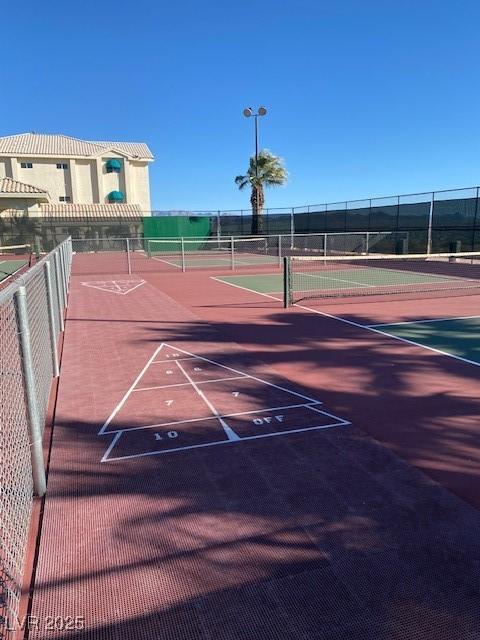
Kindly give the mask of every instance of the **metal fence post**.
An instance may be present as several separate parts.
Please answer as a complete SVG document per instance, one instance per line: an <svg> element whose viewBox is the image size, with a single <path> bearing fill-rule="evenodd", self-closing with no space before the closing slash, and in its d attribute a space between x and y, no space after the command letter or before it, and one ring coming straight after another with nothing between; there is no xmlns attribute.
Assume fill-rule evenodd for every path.
<svg viewBox="0 0 480 640"><path fill-rule="evenodd" d="M220 249L221 245L221 220L220 211L217 211L216 218L217 216L217 238L218 246Z"/></svg>
<svg viewBox="0 0 480 640"><path fill-rule="evenodd" d="M368 256L369 253L369 246L370 234L367 230L366 235L366 244L365 251Z"/></svg>
<svg viewBox="0 0 480 640"><path fill-rule="evenodd" d="M61 278L59 259L56 251L53 256L54 260L54 264L56 273L56 282L58 305L59 307L60 331L64 332L64 309L65 309L63 297L63 292L60 278Z"/></svg>
<svg viewBox="0 0 480 640"><path fill-rule="evenodd" d="M65 249L65 245L63 242L60 246L60 253L62 260L62 264L64 276L64 281L65 287L66 297L67 299L69 288L69 282L68 273L67 258Z"/></svg>
<svg viewBox="0 0 480 640"><path fill-rule="evenodd" d="M282 235L278 235L278 258L279 266L283 265L282 264Z"/></svg>
<svg viewBox="0 0 480 640"><path fill-rule="evenodd" d="M43 456L42 437L42 426L35 385L28 316L26 297L26 290L24 286L20 286L15 294L18 322L18 328L22 358L22 364L25 387L25 392L28 414L29 433L34 492L41 497L46 493L46 480Z"/></svg>
<svg viewBox="0 0 480 640"><path fill-rule="evenodd" d="M64 307L66 308L67 304L67 300L68 292L67 290L66 275L64 257L60 246L59 252L57 252L59 260L60 274L61 278L61 282L63 293L63 297Z"/></svg>
<svg viewBox="0 0 480 640"><path fill-rule="evenodd" d="M53 299L51 277L51 266L47 259L44 265L48 314L49 328L51 348L53 369L53 373L54 377L58 377L59 373L58 355L57 351L56 338L55 322L53 304Z"/></svg>
<svg viewBox="0 0 480 640"><path fill-rule="evenodd" d="M475 204L474 219L473 217L472 226L471 251L475 251L475 241L477 225L478 207L479 191L479 187L476 188Z"/></svg>
<svg viewBox="0 0 480 640"><path fill-rule="evenodd" d="M434 202L434 198L435 192L432 192L430 206L428 223L427 242L427 249L426 253L429 254L431 253L432 245L432 232L433 216Z"/></svg>
<svg viewBox="0 0 480 640"><path fill-rule="evenodd" d="M284 308L288 308L291 304L291 278L290 257L283 257L284 270L283 285L284 285L283 296Z"/></svg>
<svg viewBox="0 0 480 640"><path fill-rule="evenodd" d="M130 247L129 238L126 238L126 243L127 261L128 269L128 273L130 276L132 272L131 268L131 264Z"/></svg>
<svg viewBox="0 0 480 640"><path fill-rule="evenodd" d="M294 237L293 239L295 232L294 211L294 208L292 208L290 216L290 226L291 244L293 248Z"/></svg>
<svg viewBox="0 0 480 640"><path fill-rule="evenodd" d="M235 240L233 236L231 236L230 238L231 248L230 246L231 252L231 269L234 270L235 268Z"/></svg>
<svg viewBox="0 0 480 640"><path fill-rule="evenodd" d="M185 272L186 270L185 251L185 246L184 239L182 236L181 241L181 260L182 272Z"/></svg>

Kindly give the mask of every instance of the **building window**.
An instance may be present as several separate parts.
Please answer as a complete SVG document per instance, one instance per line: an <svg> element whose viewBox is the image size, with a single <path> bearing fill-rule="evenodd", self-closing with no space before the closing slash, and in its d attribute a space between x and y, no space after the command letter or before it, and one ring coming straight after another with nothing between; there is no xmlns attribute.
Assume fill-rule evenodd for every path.
<svg viewBox="0 0 480 640"><path fill-rule="evenodd" d="M59 199L60 202L71 202L71 197L69 196L60 196Z"/></svg>
<svg viewBox="0 0 480 640"><path fill-rule="evenodd" d="M33 168L33 164L30 162L21 162L21 168L26 169L31 169Z"/></svg>
<svg viewBox="0 0 480 640"><path fill-rule="evenodd" d="M68 164L66 163L57 163L56 166L57 169L66 170L68 170Z"/></svg>

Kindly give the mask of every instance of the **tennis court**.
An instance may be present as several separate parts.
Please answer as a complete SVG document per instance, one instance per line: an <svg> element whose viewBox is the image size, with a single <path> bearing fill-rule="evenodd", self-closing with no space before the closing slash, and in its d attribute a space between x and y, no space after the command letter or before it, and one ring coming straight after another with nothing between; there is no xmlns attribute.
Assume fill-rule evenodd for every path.
<svg viewBox="0 0 480 640"><path fill-rule="evenodd" d="M276 266L260 265L256 275L226 275L224 265L207 270L161 270L143 273L141 279L118 277L113 253L111 275L102 272L70 276L59 390L56 396L48 482L30 612L40 622L53 612L61 620L78 615L78 638L177 638L181 640L310 640L389 639L473 640L480 631L478 578L480 517L478 352L471 334L478 331L478 289L464 288L463 263L443 261L429 274L424 266L390 268L375 258L377 267L336 266L336 295L332 297L331 268L309 261L291 265L291 305L284 309L285 278ZM374 289L377 295L351 295L340 280L348 269L360 291ZM48 640L52 632L41 624L30 630L30 640ZM90 254L73 255L73 275L76 260L85 268ZM418 288L413 295L402 290L407 282ZM69 633L59 630L58 640L67 640ZM443 357L443 349L459 357Z"/></svg>
<svg viewBox="0 0 480 640"><path fill-rule="evenodd" d="M385 324L381 323L370 325L370 327L391 335L434 350L461 358L474 364L480 365L480 315L471 317L447 318L435 318L423 320L411 320Z"/></svg>
<svg viewBox="0 0 480 640"><path fill-rule="evenodd" d="M146 254L152 259L185 271L192 268L235 268L245 266L275 264L279 266L278 245L273 251L270 246L268 237L248 238L237 238L233 237L225 239L204 239L194 240L184 239L176 240L170 239L154 240L145 240Z"/></svg>
<svg viewBox="0 0 480 640"><path fill-rule="evenodd" d="M461 258L427 256L417 257L374 256L355 258L350 257L329 259L307 258L295 258L293 266L287 266L283 273L225 276L213 276L214 279L234 287L278 299L284 299L285 306L313 304L320 313L328 300L337 299L360 298L366 296L384 296L385 300L399 295L416 297L426 294L454 295L458 294L475 296L480 293L480 253L473 257ZM382 332L391 336L475 363L480 364L479 336L480 332L480 318L476 315L465 317L429 318L395 322L377 323L363 319L360 324L367 329ZM472 311L477 304L474 296L471 301ZM424 298L422 306L428 305Z"/></svg>
<svg viewBox="0 0 480 640"><path fill-rule="evenodd" d="M181 256L173 254L159 252L153 255L152 259L156 261L165 263L178 269L189 268L231 268L232 263L232 259L228 252L216 251L210 251L208 255L186 255L183 261ZM240 256L236 256L234 262L234 266L248 266L278 264L278 258L268 255L253 255L243 254Z"/></svg>
<svg viewBox="0 0 480 640"><path fill-rule="evenodd" d="M0 247L0 284L4 284L30 264L31 256L30 245L15 245Z"/></svg>

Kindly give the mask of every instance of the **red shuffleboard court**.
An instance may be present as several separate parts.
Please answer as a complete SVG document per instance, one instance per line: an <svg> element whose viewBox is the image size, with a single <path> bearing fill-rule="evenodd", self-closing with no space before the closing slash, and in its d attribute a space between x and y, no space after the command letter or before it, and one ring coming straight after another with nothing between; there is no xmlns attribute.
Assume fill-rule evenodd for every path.
<svg viewBox="0 0 480 640"><path fill-rule="evenodd" d="M296 308L284 311L277 301L230 288L200 272L133 276L81 274L72 279L49 473L31 612L38 624L29 631L31 639L292 640L394 639L471 640L480 636L479 545L477 438L471 426L478 409L475 381L460 361L443 362L441 356L340 321ZM57 628L73 617L76 629ZM55 630L45 624L53 616L59 622Z"/></svg>

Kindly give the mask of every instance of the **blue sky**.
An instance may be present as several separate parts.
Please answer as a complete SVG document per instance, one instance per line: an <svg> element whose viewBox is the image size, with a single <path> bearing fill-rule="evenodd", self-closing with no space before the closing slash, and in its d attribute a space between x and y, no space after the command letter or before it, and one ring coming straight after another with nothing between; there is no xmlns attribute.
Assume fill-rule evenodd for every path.
<svg viewBox="0 0 480 640"><path fill-rule="evenodd" d="M147 141L157 159L151 167L152 205L158 209L223 209L249 207L249 193L239 193L232 179L244 171L253 148L253 122L242 117L243 107L265 105L269 113L260 121L260 145L283 157L291 178L287 186L267 192L267 206L280 207L480 184L479 39L480 3L467 1L398 0L326 2L319 0L225 0L137 1L27 2L17 3L2 15L2 44L3 56L0 109L0 136L21 132L62 133L82 138Z"/></svg>

